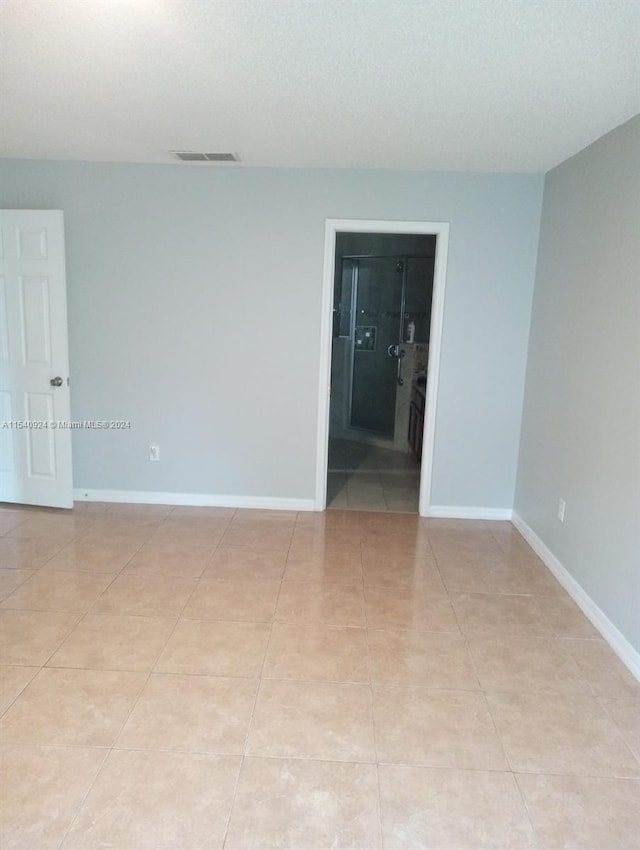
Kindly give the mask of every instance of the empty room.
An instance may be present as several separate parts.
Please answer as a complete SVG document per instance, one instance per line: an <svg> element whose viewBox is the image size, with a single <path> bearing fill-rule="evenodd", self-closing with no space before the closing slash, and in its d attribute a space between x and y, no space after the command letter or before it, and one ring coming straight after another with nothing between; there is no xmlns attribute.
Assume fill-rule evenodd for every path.
<svg viewBox="0 0 640 850"><path fill-rule="evenodd" d="M0 848L18 850L639 850L640 825L640 9L637 0L467 0L60 0L4 0L0 5Z"/></svg>

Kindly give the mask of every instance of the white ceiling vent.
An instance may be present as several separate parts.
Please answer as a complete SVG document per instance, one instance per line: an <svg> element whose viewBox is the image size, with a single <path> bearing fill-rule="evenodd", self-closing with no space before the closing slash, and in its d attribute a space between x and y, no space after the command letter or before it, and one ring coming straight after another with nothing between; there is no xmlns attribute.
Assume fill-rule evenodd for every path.
<svg viewBox="0 0 640 850"><path fill-rule="evenodd" d="M171 152L182 161L191 162L236 162L240 159L236 154L224 152L211 153L178 151Z"/></svg>

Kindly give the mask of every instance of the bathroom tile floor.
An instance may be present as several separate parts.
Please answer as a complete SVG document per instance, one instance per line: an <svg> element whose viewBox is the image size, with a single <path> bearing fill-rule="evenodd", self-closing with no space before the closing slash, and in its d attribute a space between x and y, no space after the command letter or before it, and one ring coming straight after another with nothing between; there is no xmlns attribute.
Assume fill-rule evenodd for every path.
<svg viewBox="0 0 640 850"><path fill-rule="evenodd" d="M327 508L350 509L365 511L418 513L420 466L413 455L367 445L353 441L337 439L329 439L329 468L327 486Z"/></svg>
<svg viewBox="0 0 640 850"><path fill-rule="evenodd" d="M318 514L155 506L80 504L71 512L0 508L1 847L16 850L194 850L482 850L637 850L640 833L640 684L636 682L510 524L421 519L417 516L339 510Z"/></svg>

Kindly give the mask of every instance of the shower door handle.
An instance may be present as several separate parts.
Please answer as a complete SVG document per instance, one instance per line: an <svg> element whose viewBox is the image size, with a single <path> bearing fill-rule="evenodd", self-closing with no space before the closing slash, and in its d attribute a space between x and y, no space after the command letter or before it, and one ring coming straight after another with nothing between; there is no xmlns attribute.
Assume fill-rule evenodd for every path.
<svg viewBox="0 0 640 850"><path fill-rule="evenodd" d="M398 386L403 386L404 382L402 375L402 361L406 355L406 351L400 348L397 358L397 382Z"/></svg>
<svg viewBox="0 0 640 850"><path fill-rule="evenodd" d="M388 348L387 351L389 357L395 357L397 360L397 382L398 386L403 386L404 382L402 375L402 360L406 355L406 351L400 348L400 345L391 344Z"/></svg>

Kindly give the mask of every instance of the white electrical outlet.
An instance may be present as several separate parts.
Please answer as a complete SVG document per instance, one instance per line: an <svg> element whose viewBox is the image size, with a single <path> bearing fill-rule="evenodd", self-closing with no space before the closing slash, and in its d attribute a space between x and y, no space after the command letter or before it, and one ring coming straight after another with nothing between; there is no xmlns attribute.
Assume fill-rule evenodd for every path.
<svg viewBox="0 0 640 850"><path fill-rule="evenodd" d="M557 515L560 522L564 522L566 506L566 501L562 498L560 498L558 504L558 511Z"/></svg>
<svg viewBox="0 0 640 850"><path fill-rule="evenodd" d="M159 461L160 457L159 446L153 444L149 446L149 461Z"/></svg>

